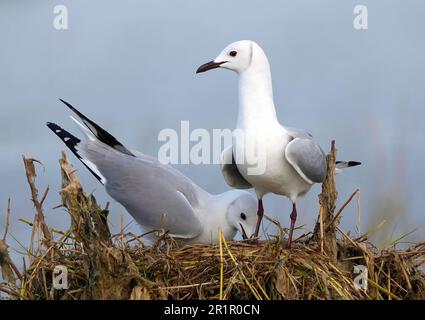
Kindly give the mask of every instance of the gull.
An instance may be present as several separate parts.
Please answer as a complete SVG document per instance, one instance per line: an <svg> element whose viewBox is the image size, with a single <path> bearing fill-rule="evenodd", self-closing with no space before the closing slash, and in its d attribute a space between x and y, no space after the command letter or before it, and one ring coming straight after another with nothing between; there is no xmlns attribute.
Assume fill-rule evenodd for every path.
<svg viewBox="0 0 425 320"><path fill-rule="evenodd" d="M125 208L138 224L147 229L168 231L171 237L183 244L194 243L215 243L219 242L218 229L222 232L225 239L229 240L233 239L238 231L246 238L246 234L255 230L257 216L257 202L255 197L247 191L237 190L232 190L216 195L210 194L173 167L163 164L155 158L127 148L108 132L86 117L66 101L60 100L73 111L76 117L71 116L87 139L81 140L54 123L47 122L47 126L55 133L87 168L105 187L108 194Z"/></svg>
<svg viewBox="0 0 425 320"><path fill-rule="evenodd" d="M241 40L228 45L214 60L202 65L197 69L196 73L200 73L217 68L224 68L236 72L239 77L239 108L236 128L233 139L232 145L222 151L221 164L222 173L227 183L232 187L240 189L255 188L258 200L258 218L254 237L258 237L259 229L264 212L262 200L265 194L272 193L288 197L292 203L291 222L287 246L291 248L293 233L297 216L296 202L297 198L306 194L314 183L322 183L326 177L327 169L326 157L322 149L313 139L312 135L305 130L286 127L281 125L277 119L273 96L272 81L269 62L264 52L256 42L248 40ZM359 165L361 163L354 161L345 162L337 161L337 169ZM257 155L257 167L262 170L252 171L253 155Z"/></svg>

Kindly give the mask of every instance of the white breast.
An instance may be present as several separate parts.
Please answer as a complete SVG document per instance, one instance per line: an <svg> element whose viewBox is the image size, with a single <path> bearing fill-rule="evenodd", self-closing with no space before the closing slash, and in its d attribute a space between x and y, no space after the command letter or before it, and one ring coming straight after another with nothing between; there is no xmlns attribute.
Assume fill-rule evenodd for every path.
<svg viewBox="0 0 425 320"><path fill-rule="evenodd" d="M243 130L238 130L239 134L234 139L234 154L238 168L243 177L253 185L256 190L258 196L262 197L265 193L273 193L287 196L294 200L297 196L306 192L310 189L311 185L303 179L299 175L285 158L285 148L291 138L280 125L273 125L263 128L246 128Z"/></svg>

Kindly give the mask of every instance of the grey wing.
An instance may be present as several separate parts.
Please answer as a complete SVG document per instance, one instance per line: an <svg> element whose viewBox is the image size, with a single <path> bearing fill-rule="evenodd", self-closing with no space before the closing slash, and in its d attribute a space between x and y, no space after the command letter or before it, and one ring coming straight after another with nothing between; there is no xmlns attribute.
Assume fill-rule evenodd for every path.
<svg viewBox="0 0 425 320"><path fill-rule="evenodd" d="M310 138L296 137L286 145L285 156L287 160L302 178L310 184L323 182L326 179L327 169L326 157L323 151L317 143Z"/></svg>
<svg viewBox="0 0 425 320"><path fill-rule="evenodd" d="M234 188L239 189L245 189L252 188L252 185L243 177L239 171L234 158L233 154L232 145L224 149L221 155L221 170L225 180L228 185Z"/></svg>
<svg viewBox="0 0 425 320"><path fill-rule="evenodd" d="M284 127L285 131L291 136L294 138L303 138L312 140L313 136L307 131L303 129L288 127Z"/></svg>
<svg viewBox="0 0 425 320"><path fill-rule="evenodd" d="M162 164L155 159L138 154L135 158L109 150L90 142L86 142L81 145L83 155L95 165L106 181L105 187L110 196L123 205L126 209L139 224L148 229L161 229L168 230L172 236L180 238L194 238L202 232L203 227L198 215L194 208L198 205L199 188L189 179L173 168Z"/></svg>

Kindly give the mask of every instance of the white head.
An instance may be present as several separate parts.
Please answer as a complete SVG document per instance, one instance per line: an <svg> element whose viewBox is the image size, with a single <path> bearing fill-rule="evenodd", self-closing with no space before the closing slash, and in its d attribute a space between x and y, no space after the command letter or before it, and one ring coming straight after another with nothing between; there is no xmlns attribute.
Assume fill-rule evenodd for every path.
<svg viewBox="0 0 425 320"><path fill-rule="evenodd" d="M250 40L242 40L233 43L227 46L214 60L202 65L198 68L196 73L206 72L206 71L217 68L225 68L234 71L239 74L241 74L247 70L255 68L258 71L264 70L265 71L269 71L269 64L265 54L258 44Z"/></svg>
<svg viewBox="0 0 425 320"><path fill-rule="evenodd" d="M257 201L255 197L249 193L245 191L239 190L233 190L225 193L225 195L230 197L230 203L227 208L226 214L226 218L228 223L234 231L239 231L242 235L243 238L248 238L254 234L256 226L257 220Z"/></svg>

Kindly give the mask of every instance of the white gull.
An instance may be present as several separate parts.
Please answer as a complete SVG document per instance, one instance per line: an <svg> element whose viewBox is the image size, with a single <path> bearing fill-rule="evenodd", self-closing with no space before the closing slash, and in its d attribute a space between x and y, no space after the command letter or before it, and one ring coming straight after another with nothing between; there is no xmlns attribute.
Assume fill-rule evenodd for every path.
<svg viewBox="0 0 425 320"><path fill-rule="evenodd" d="M232 145L223 151L222 158L222 172L227 183L237 189L254 188L258 198L258 220L254 236L258 237L260 225L264 212L262 200L265 194L272 193L287 196L292 202L291 222L289 236L288 247L291 247L293 232L297 216L296 201L298 197L306 194L314 184L323 182L327 173L326 157L322 149L313 139L312 135L305 130L286 127L281 125L277 119L273 96L272 81L269 63L264 52L257 43L249 40L242 40L229 45L212 61L204 64L198 68L197 73L203 72L217 68L224 68L236 72L239 76L239 108L236 128ZM337 162L338 169L360 164L358 161Z"/></svg>
<svg viewBox="0 0 425 320"><path fill-rule="evenodd" d="M257 203L255 197L246 191L238 190L232 190L216 195L212 195L200 187L173 167L161 163L155 158L128 149L109 133L82 114L67 102L61 100L76 114L77 118L71 117L78 125L85 135L87 139L81 140L54 123L47 122L47 125L83 163L105 187L108 194L125 207L132 217L145 229L157 230L162 229L168 231L171 236L183 244L196 242L205 243L216 243L218 239L218 229L222 231L226 240L232 240L239 230L245 239L247 234L254 232L257 218Z"/></svg>

